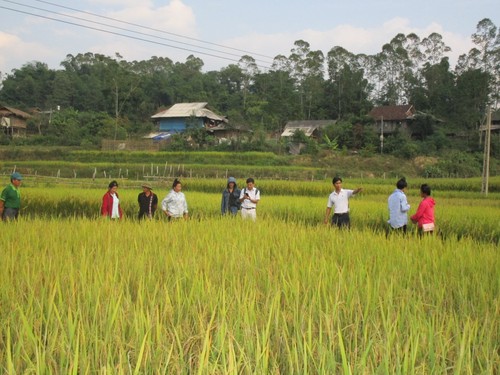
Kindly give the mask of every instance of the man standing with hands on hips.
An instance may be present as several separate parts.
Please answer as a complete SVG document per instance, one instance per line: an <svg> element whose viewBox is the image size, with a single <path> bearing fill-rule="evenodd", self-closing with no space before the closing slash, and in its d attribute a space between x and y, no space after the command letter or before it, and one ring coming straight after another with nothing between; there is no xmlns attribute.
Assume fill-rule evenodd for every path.
<svg viewBox="0 0 500 375"><path fill-rule="evenodd" d="M334 187L334 191L330 194L327 205L324 222L327 225L331 210L334 205L334 214L332 217L331 223L339 228L343 227L350 228L349 207L348 200L354 195L362 191L362 188L358 188L354 190L342 189L342 179L339 177L334 177L332 181Z"/></svg>
<svg viewBox="0 0 500 375"><path fill-rule="evenodd" d="M246 188L242 189L240 195L239 199L241 203L241 214L243 219L252 219L254 222L256 219L256 206L260 199L260 194L259 190L255 187L254 178L248 178L246 181Z"/></svg>
<svg viewBox="0 0 500 375"><path fill-rule="evenodd" d="M14 220L18 219L21 201L19 186L20 187L22 179L22 175L18 172L14 172L10 177L11 183L4 188L0 196L0 220L5 221Z"/></svg>

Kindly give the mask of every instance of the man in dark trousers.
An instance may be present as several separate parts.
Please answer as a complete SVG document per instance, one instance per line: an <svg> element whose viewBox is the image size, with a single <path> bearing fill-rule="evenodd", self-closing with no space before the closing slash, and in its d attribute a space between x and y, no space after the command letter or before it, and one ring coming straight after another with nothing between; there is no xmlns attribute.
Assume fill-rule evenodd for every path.
<svg viewBox="0 0 500 375"><path fill-rule="evenodd" d="M21 204L21 197L19 188L21 184L22 179L22 175L18 172L14 172L10 177L11 183L4 188L0 196L0 219L4 221L15 220L18 218Z"/></svg>
<svg viewBox="0 0 500 375"><path fill-rule="evenodd" d="M149 219L153 219L158 203L158 198L156 194L152 192L153 188L147 184L142 184L143 192L138 195L139 211L138 217L140 221L142 219L145 217Z"/></svg>

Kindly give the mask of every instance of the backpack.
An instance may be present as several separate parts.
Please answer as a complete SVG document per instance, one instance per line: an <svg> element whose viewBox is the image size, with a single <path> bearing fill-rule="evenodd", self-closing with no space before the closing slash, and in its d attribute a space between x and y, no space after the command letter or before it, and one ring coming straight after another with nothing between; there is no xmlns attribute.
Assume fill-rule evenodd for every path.
<svg viewBox="0 0 500 375"><path fill-rule="evenodd" d="M254 188L255 192L255 197L259 192L260 191L256 188ZM244 190L244 194L242 195L246 195L247 193L247 189L245 186Z"/></svg>

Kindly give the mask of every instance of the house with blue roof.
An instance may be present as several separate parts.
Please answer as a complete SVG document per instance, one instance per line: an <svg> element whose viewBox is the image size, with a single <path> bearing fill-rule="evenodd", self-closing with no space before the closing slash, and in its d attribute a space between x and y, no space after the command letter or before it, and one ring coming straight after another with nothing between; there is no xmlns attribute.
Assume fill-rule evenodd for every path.
<svg viewBox="0 0 500 375"><path fill-rule="evenodd" d="M204 128L208 131L213 128L217 128L227 123L227 119L225 117L218 115L207 108L207 102L198 102L196 103L179 103L174 105L168 109L155 114L151 118L159 123L159 131L169 133L180 133L185 131L190 127Z"/></svg>

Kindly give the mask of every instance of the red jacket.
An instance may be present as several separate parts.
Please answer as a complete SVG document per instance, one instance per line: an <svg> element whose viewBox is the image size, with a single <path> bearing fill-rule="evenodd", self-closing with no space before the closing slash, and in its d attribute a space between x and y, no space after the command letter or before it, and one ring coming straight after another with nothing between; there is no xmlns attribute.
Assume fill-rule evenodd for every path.
<svg viewBox="0 0 500 375"><path fill-rule="evenodd" d="M421 228L423 224L435 223L434 210L435 202L432 197L426 197L420 203L416 213L409 218L414 222L417 222L419 228Z"/></svg>
<svg viewBox="0 0 500 375"><path fill-rule="evenodd" d="M110 193L109 191L104 194L102 201L101 211L101 215L104 216L111 217L112 213L113 203L113 198ZM118 207L119 211L120 219L122 218L123 214L120 203ZM115 193L118 198L119 198L118 193Z"/></svg>

